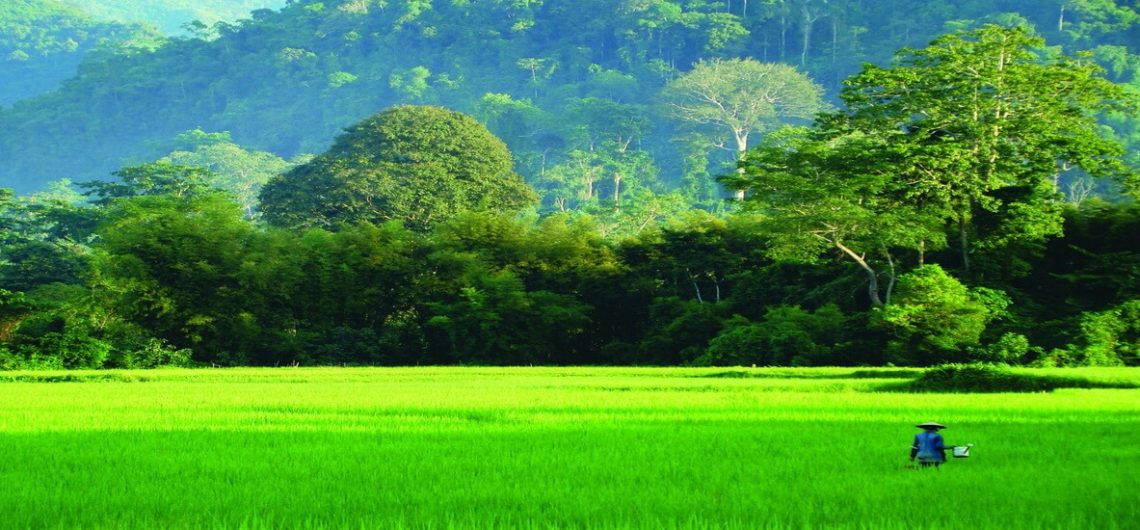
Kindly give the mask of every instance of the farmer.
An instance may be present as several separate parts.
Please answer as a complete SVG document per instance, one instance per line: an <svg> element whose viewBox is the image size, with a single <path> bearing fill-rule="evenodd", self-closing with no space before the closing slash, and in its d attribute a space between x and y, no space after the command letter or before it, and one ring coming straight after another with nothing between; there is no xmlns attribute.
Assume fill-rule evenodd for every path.
<svg viewBox="0 0 1140 530"><path fill-rule="evenodd" d="M922 467L939 466L945 461L945 448L942 436L937 432L946 426L933 422L926 422L915 426L924 430L915 435L909 458L913 462L917 458Z"/></svg>

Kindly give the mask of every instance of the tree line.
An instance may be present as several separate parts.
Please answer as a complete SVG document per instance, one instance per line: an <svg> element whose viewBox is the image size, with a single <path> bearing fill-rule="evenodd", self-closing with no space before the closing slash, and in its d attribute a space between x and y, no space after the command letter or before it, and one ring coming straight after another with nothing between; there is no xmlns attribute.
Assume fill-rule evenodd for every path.
<svg viewBox="0 0 1140 530"><path fill-rule="evenodd" d="M924 48L901 50L889 66L868 66L845 82L842 107L822 110L806 125L766 125L768 133L736 156L738 169L721 176L726 189L743 192L717 213L699 209L649 218L640 229L615 235L599 216L574 209L546 211L513 168L506 144L470 116L433 106L396 106L350 126L322 155L288 162L265 181L252 206L227 177L201 165L177 163L214 155L226 173L264 155L231 147L228 136L192 131L179 137L185 148L154 162L121 168L116 181L96 181L64 186L26 197L1 193L0 362L7 367L136 367L162 365L411 364L928 365L946 362L984 361L1044 365L1115 365L1140 363L1140 296L1138 284L1140 209L1131 200L1064 200L1061 175L1071 171L1133 198L1140 190L1119 139L1106 135L1097 118L1110 112L1134 112L1137 100L1088 59L1055 53L1025 29L990 26L940 37ZM715 69L744 63L716 62L699 68ZM698 73L675 86L681 94Z"/></svg>

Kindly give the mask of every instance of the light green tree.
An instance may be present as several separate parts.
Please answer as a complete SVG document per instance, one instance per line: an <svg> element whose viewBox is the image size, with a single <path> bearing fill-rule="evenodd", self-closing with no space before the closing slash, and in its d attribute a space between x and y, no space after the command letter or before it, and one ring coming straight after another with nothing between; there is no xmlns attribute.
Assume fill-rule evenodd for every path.
<svg viewBox="0 0 1140 530"><path fill-rule="evenodd" d="M664 112L682 124L703 133L715 144L732 149L735 154L734 161L743 158L752 136L770 131L783 123L810 120L822 107L822 88L792 66L776 63L763 63L750 59L698 61L692 70L669 83L660 94Z"/></svg>
<svg viewBox="0 0 1140 530"><path fill-rule="evenodd" d="M272 177L287 171L294 165L271 153L246 149L232 141L228 133L206 133L199 128L182 134L177 137L179 148L163 158L158 162L184 166L203 167L211 172L210 184L214 187L229 192L241 206L247 218L256 217L258 198L261 188Z"/></svg>
<svg viewBox="0 0 1140 530"><path fill-rule="evenodd" d="M971 290L948 274L938 265L930 264L916 269L900 277L895 302L878 313L880 324L891 338L888 344L887 359L899 365L928 365L949 362L961 362L969 360L967 349L978 344L988 322L1002 314L1009 301L1002 293L990 290Z"/></svg>

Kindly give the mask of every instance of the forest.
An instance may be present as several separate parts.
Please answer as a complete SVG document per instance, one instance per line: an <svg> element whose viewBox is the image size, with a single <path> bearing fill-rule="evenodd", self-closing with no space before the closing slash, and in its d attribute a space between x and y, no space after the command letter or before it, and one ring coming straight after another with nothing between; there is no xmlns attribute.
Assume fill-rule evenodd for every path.
<svg viewBox="0 0 1140 530"><path fill-rule="evenodd" d="M186 34L166 36L139 26L129 39L93 38L74 75L52 90L22 74L23 91L0 111L0 368L87 368L177 365L401 365L434 364L918 366L977 361L1048 366L1140 364L1140 206L1140 102L1140 3L1103 0L1020 2L595 0L591 1L344 0L287 2L280 10L258 9L242 20L186 24ZM26 2L21 15L46 51L78 21L100 27L89 15L46 16L59 2ZM0 45L31 50L13 31L0 34Z"/></svg>

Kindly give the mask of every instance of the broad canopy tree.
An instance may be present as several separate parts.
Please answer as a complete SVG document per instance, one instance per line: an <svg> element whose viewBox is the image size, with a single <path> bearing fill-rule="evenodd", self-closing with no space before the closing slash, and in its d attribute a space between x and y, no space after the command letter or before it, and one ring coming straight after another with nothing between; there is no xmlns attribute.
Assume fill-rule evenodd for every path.
<svg viewBox="0 0 1140 530"><path fill-rule="evenodd" d="M1060 210L1051 206L1060 195L1055 185L1061 173L1078 168L1095 177L1124 177L1128 172L1121 159L1123 148L1105 133L1097 119L1106 112L1135 107L1120 87L1104 78L1102 69L1086 56L1068 57L1045 48L1044 40L1022 29L989 25L976 30L939 37L924 49L900 51L891 67L866 66L861 73L848 80L842 98L848 110L830 118L838 127L891 137L892 149L906 154L896 169L899 179L906 182L906 201L938 212L954 225L963 269L970 270L973 220L983 212L1037 210L1036 221L1025 226L1025 239L1039 240L1060 230ZM1017 197L1021 205L1011 209L1000 196L1013 189L1021 191L1003 195ZM1050 217L1056 230L1048 234L1034 228ZM1003 226L1004 236L1009 239L1011 226Z"/></svg>
<svg viewBox="0 0 1140 530"><path fill-rule="evenodd" d="M963 268L968 270L974 221L985 214L993 243L1007 250L1014 244L1038 243L1060 231L1059 193L1051 185L1059 171L1077 167L1095 176L1123 176L1120 144L1104 136L1097 122L1098 113L1129 104L1120 88L1101 77L1098 66L1080 58L1046 55L1042 40L1018 28L988 27L935 39L926 49L902 51L890 68L871 66L849 80L842 96L847 109L821 115L812 129L772 135L741 162L743 173L724 179L729 186L754 190L751 205L768 215L767 228L776 243L772 250L812 261L831 251L858 264L867 273L871 305L886 306L902 250L922 266L926 251L944 247L951 233L960 248ZM885 291L880 289L880 277L886 277Z"/></svg>
<svg viewBox="0 0 1140 530"><path fill-rule="evenodd" d="M822 87L790 65L775 63L762 63L752 59L698 61L689 72L666 85L661 94L666 114L717 139L712 142L723 144L726 133L731 138L736 160L742 159L749 146L749 140L754 134L768 132L787 122L811 120L822 107Z"/></svg>
<svg viewBox="0 0 1140 530"><path fill-rule="evenodd" d="M396 219L414 230L426 230L437 223L469 210L514 211L536 202L537 196L513 170L511 155L504 143L471 117L439 107L425 106L396 106L372 116L347 129L328 151L267 183L260 194L263 217L273 225L298 228L318 226L329 227L360 222L380 223Z"/></svg>

